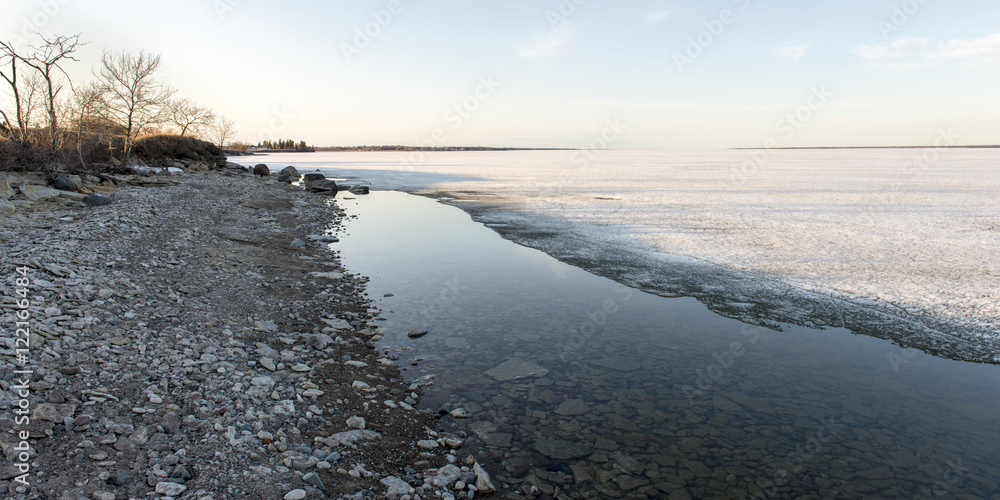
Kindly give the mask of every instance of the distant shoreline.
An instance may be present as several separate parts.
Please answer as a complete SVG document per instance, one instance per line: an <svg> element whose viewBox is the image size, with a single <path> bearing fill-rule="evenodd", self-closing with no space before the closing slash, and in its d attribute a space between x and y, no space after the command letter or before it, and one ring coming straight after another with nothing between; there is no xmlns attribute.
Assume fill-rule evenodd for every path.
<svg viewBox="0 0 1000 500"><path fill-rule="evenodd" d="M306 150L276 150L272 149L241 152L226 149L227 156L252 156L257 154L288 153L333 152L365 152L388 151L420 152L471 151L566 151L577 150L573 148L535 148L513 147L423 147L401 146L368 146L334 147L311 147Z"/></svg>

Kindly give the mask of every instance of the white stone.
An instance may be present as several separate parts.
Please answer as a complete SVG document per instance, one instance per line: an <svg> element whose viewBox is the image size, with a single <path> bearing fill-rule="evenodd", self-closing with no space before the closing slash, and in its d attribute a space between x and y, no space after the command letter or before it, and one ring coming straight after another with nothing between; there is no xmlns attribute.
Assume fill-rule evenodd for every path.
<svg viewBox="0 0 1000 500"><path fill-rule="evenodd" d="M176 497L183 493L187 488L187 486L180 484L166 481L162 481L156 484L155 491L157 494L174 497Z"/></svg>
<svg viewBox="0 0 1000 500"><path fill-rule="evenodd" d="M307 494L304 489L296 489L291 491L284 495L283 500L301 500L305 499Z"/></svg>

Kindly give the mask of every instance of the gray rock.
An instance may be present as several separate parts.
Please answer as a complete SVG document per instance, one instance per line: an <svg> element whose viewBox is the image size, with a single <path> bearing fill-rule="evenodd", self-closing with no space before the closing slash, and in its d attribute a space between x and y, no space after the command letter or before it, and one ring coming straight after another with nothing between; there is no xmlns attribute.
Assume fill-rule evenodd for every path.
<svg viewBox="0 0 1000 500"><path fill-rule="evenodd" d="M303 180L307 187L314 182L319 182L327 180L324 174L318 173L313 173L308 173L303 175Z"/></svg>
<svg viewBox="0 0 1000 500"><path fill-rule="evenodd" d="M67 176L59 176L52 180L52 188L63 191L76 191L77 187L75 183Z"/></svg>
<svg viewBox="0 0 1000 500"><path fill-rule="evenodd" d="M340 241L338 237L333 236L329 235L308 235L307 238L314 241L325 243L332 243Z"/></svg>
<svg viewBox="0 0 1000 500"><path fill-rule="evenodd" d="M453 485L458 479L462 471L456 466L452 464L449 464L437 470L435 475L426 480L427 483L437 487L445 487Z"/></svg>
<svg viewBox="0 0 1000 500"><path fill-rule="evenodd" d="M419 448L427 450L435 449L439 446L437 442L433 440L421 440L416 443Z"/></svg>
<svg viewBox="0 0 1000 500"><path fill-rule="evenodd" d="M492 483L489 475L478 462L474 464L473 470L475 474L475 485L479 493L484 494L495 492L496 488Z"/></svg>
<svg viewBox="0 0 1000 500"><path fill-rule="evenodd" d="M82 202L87 205L92 207L108 205L112 202L110 198L102 194L98 193L93 193L86 196L82 199Z"/></svg>
<svg viewBox="0 0 1000 500"><path fill-rule="evenodd" d="M354 429L365 429L366 423L364 418L357 416L352 416L347 419L346 423L349 428Z"/></svg>
<svg viewBox="0 0 1000 500"><path fill-rule="evenodd" d="M259 363L265 368L272 372L276 371L276 366L273 360L269 358L266 357L259 359Z"/></svg>
<svg viewBox="0 0 1000 500"><path fill-rule="evenodd" d="M290 244L292 247L297 248L304 248L306 245L304 241L300 239L296 238Z"/></svg>
<svg viewBox="0 0 1000 500"><path fill-rule="evenodd" d="M176 497L183 493L187 488L187 486L169 481L161 481L156 484L155 491L158 494L167 496Z"/></svg>
<svg viewBox="0 0 1000 500"><path fill-rule="evenodd" d="M255 176L266 177L270 176L270 171L266 164L258 164L253 167L253 172Z"/></svg>
<svg viewBox="0 0 1000 500"><path fill-rule="evenodd" d="M387 491L386 494L399 495L404 495L409 494L415 490L406 482L395 476L389 476L380 480L381 484L387 487Z"/></svg>
<svg viewBox="0 0 1000 500"><path fill-rule="evenodd" d="M0 198L0 215L5 215L13 213L16 211L16 206L5 198Z"/></svg>
<svg viewBox="0 0 1000 500"><path fill-rule="evenodd" d="M289 492L283 496L283 500L302 500L306 498L307 494L304 489L296 489Z"/></svg>
<svg viewBox="0 0 1000 500"><path fill-rule="evenodd" d="M71 418L77 407L75 404L57 404L43 403L36 406L31 417L34 420L42 420L62 424L67 417Z"/></svg>
<svg viewBox="0 0 1000 500"><path fill-rule="evenodd" d="M313 181L307 184L307 189L317 192L331 192L335 193L339 191L339 188L335 181L330 179L323 180L319 180Z"/></svg>
<svg viewBox="0 0 1000 500"><path fill-rule="evenodd" d="M582 457L590 455L592 452L584 446L578 443L568 441L553 439L543 439L535 442L535 449L541 454L553 459L560 460L568 460Z"/></svg>
<svg viewBox="0 0 1000 500"><path fill-rule="evenodd" d="M428 331L426 330L415 328L411 328L407 333L407 337L415 339L420 338L428 334Z"/></svg>
<svg viewBox="0 0 1000 500"><path fill-rule="evenodd" d="M542 377L548 374L549 370L532 361L521 359L513 358L485 372L485 374L501 381L512 380L531 376Z"/></svg>
<svg viewBox="0 0 1000 500"><path fill-rule="evenodd" d="M585 401L581 399L571 399L563 402L554 410L558 415L568 416L581 415L586 413L589 411L589 407Z"/></svg>
<svg viewBox="0 0 1000 500"><path fill-rule="evenodd" d="M166 413L161 424L165 432L172 435L180 432L181 420L176 412L171 411Z"/></svg>
<svg viewBox="0 0 1000 500"><path fill-rule="evenodd" d="M36 201L59 198L61 191L52 188L41 186L37 186L29 184L21 184L18 189L18 190L23 197L31 201Z"/></svg>
<svg viewBox="0 0 1000 500"><path fill-rule="evenodd" d="M636 362L635 358L620 356L612 356L610 357L589 361L591 364L615 370L624 371L633 371L642 368Z"/></svg>
<svg viewBox="0 0 1000 500"><path fill-rule="evenodd" d="M325 490L326 488L324 484L321 479L316 472L310 472L302 477L303 482L320 490Z"/></svg>
<svg viewBox="0 0 1000 500"><path fill-rule="evenodd" d="M335 442L352 448L356 447L355 443L359 441L366 441L380 439L382 434L368 430L352 430L334 434L328 439L335 441Z"/></svg>

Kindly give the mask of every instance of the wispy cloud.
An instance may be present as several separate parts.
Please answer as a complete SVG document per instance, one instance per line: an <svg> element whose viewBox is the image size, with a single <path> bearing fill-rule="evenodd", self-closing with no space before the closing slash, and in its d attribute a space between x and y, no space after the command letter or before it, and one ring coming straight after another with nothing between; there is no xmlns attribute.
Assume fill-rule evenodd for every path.
<svg viewBox="0 0 1000 500"><path fill-rule="evenodd" d="M558 55L561 51L563 46L570 40L572 32L569 24L563 23L555 27L543 37L521 48L518 54L520 57L531 58L550 58Z"/></svg>
<svg viewBox="0 0 1000 500"><path fill-rule="evenodd" d="M805 44L774 47L769 50L771 56L780 59L785 59L791 61L797 61L806 56L810 47L811 43L803 43Z"/></svg>
<svg viewBox="0 0 1000 500"><path fill-rule="evenodd" d="M672 10L662 10L650 12L646 15L645 20L645 24L657 24L661 23L667 19L672 14Z"/></svg>
<svg viewBox="0 0 1000 500"><path fill-rule="evenodd" d="M1000 32L975 39L952 39L946 42L933 43L928 39L916 37L902 39L892 42L859 47L852 51L856 54L872 62L872 66L881 66L896 69L910 69L931 66L951 60L963 60L986 63L1000 62Z"/></svg>

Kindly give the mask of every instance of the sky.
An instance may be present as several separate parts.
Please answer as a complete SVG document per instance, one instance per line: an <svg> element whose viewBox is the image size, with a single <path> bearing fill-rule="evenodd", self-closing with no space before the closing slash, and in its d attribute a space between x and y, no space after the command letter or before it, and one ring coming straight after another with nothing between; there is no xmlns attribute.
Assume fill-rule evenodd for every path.
<svg viewBox="0 0 1000 500"><path fill-rule="evenodd" d="M389 144L440 146L549 147L632 149L709 149L742 147L891 146L1000 143L1000 4L994 0L663 0L359 0L325 1L201 0L142 1L88 0L4 0L0 37L18 42L36 31L47 35L79 33L88 44L65 68L77 84L89 80L103 50L161 53L163 65L158 76L185 96L237 121L237 139L252 143L269 138L288 138L319 146Z"/></svg>

